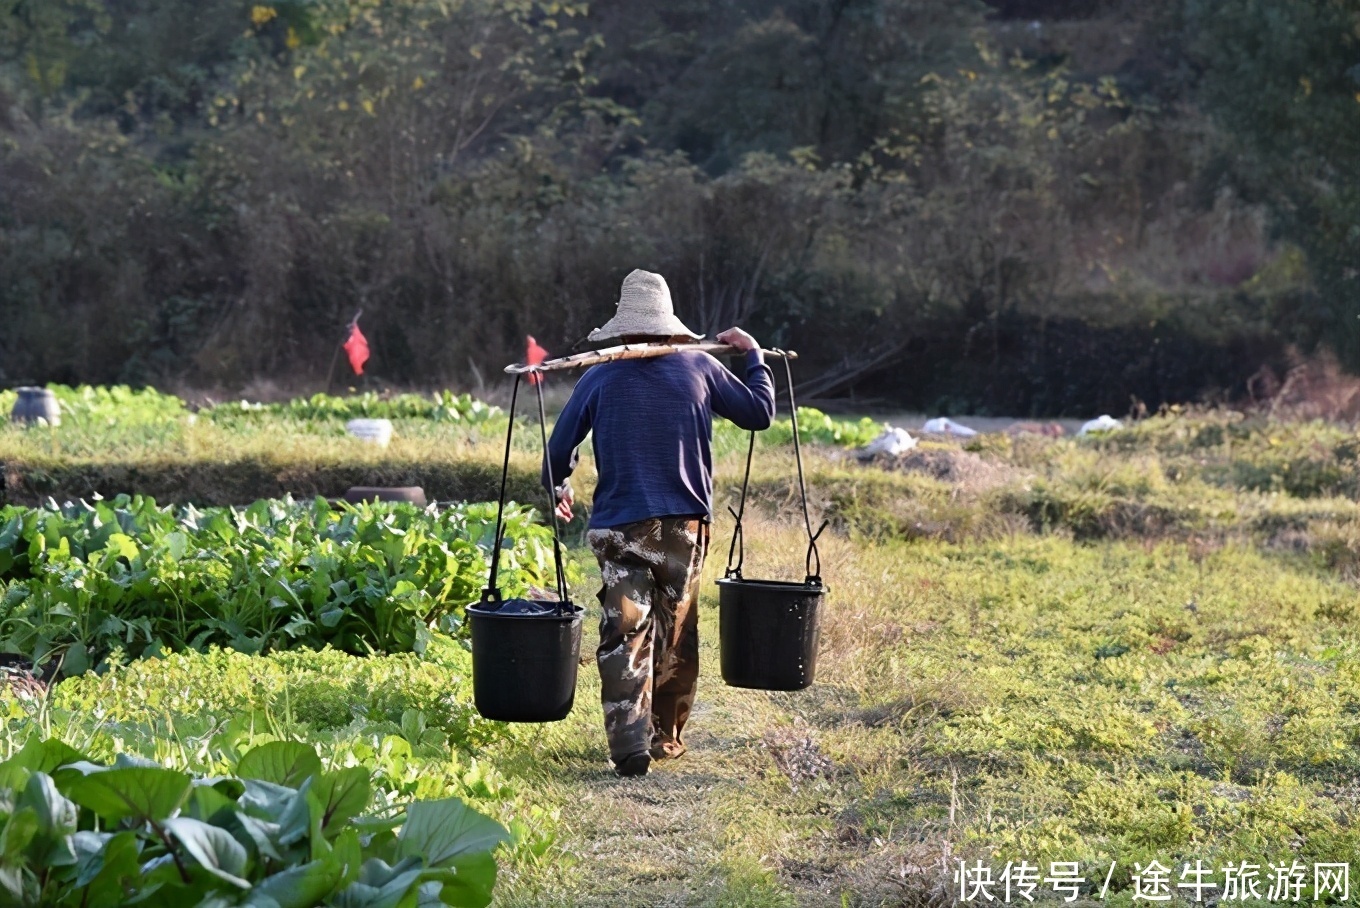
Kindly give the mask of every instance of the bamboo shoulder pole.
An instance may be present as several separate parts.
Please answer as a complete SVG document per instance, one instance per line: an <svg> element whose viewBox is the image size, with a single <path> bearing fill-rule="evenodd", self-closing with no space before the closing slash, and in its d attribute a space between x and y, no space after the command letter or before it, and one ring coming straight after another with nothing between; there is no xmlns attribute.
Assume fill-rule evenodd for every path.
<svg viewBox="0 0 1360 908"><path fill-rule="evenodd" d="M522 374L564 370L623 360L650 358L679 352L699 350L716 355L735 354L740 351L730 345L715 343L700 343L696 344L642 344L622 345L550 360L534 365L520 363L507 366L504 371L510 374ZM797 352L766 348L762 352L767 356L779 358L797 359Z"/></svg>

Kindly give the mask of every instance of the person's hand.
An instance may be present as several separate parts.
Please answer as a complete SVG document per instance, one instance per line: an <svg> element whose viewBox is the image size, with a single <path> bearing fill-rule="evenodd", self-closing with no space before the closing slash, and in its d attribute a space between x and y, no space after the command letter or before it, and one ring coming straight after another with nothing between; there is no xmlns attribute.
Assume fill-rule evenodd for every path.
<svg viewBox="0 0 1360 908"><path fill-rule="evenodd" d="M572 506L574 503L574 496L570 483L565 481L559 488L558 502L555 509L557 516L566 522L570 522L573 518Z"/></svg>
<svg viewBox="0 0 1360 908"><path fill-rule="evenodd" d="M716 340L721 343L725 343L743 352L759 349L759 344L752 336L740 328L732 327L717 335Z"/></svg>

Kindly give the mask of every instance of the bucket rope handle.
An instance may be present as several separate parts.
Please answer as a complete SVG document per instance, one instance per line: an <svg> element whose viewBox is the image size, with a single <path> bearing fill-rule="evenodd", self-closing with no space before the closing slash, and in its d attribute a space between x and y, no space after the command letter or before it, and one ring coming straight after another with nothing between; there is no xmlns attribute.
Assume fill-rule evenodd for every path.
<svg viewBox="0 0 1360 908"><path fill-rule="evenodd" d="M482 605L497 602L496 611L503 603L501 592L497 584L500 555L504 540L505 525L504 516L510 459L518 392L522 376L517 374L513 385L502 472L488 584L482 595ZM556 580L559 598L556 608L558 614L563 614L567 601L567 591L556 510L556 502L551 491L549 510L553 535L553 546ZM547 432L541 380L536 384L541 433L543 440L545 468L550 487L554 488L552 481L551 467L547 453Z"/></svg>
<svg viewBox="0 0 1360 908"><path fill-rule="evenodd" d="M482 602L501 601L501 594L497 584L499 564L499 556L502 543L504 527L503 517L507 486L510 455L518 393L521 379L517 374L513 385L504 455L503 468L498 499L496 524L493 536L493 548L488 585L483 591Z"/></svg>
<svg viewBox="0 0 1360 908"><path fill-rule="evenodd" d="M821 585L821 566L820 555L817 545L817 539L830 523L825 520L816 531L813 530L809 509L797 416L797 410L791 366L789 356L783 356L791 414L791 422L802 508L809 544L805 560L806 575L805 584L810 585Z"/></svg>
<svg viewBox="0 0 1360 908"><path fill-rule="evenodd" d="M729 505L728 510L735 519L735 523L732 541L729 547L728 560L725 577L738 580L742 579L742 565L744 561L744 548L743 519L755 443L755 432L751 431L741 495L739 510L733 510ZM735 554L736 560L735 566L733 560Z"/></svg>
<svg viewBox="0 0 1360 908"><path fill-rule="evenodd" d="M790 359L782 350L775 348L770 351L783 357L786 376L799 488L802 508L809 544L805 560L805 585L821 585L821 563L817 540L830 523L825 520L817 530L813 531L808 503L794 388ZM735 511L729 506L728 510L736 520L725 577L742 580L741 568L744 558L743 518L748 489L755 442L755 431L751 432L739 506Z"/></svg>
<svg viewBox="0 0 1360 908"><path fill-rule="evenodd" d="M544 382L541 376L534 384L536 392L543 452L544 471L547 479L550 518L553 536L554 563L559 597L557 611L561 614L567 602L567 591L557 512L556 487L552 473L551 462L548 449L548 438L543 391Z"/></svg>

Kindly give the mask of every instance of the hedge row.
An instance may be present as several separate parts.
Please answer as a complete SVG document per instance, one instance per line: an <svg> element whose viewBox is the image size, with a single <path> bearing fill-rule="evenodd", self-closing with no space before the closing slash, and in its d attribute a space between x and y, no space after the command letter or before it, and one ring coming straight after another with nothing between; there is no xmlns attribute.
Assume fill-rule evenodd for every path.
<svg viewBox="0 0 1360 908"><path fill-rule="evenodd" d="M421 486L431 501L496 501L500 488L501 463L488 458L443 462L392 459L363 463L301 463L254 457L228 460L171 458L118 462L98 462L86 460L10 460L0 465L0 504L36 506L50 497L59 501L113 497L120 493L148 495L163 503L207 505L241 505L263 498L277 498L290 494L295 498L340 497L351 486ZM536 472L522 464L512 464L507 493L510 499L540 506L547 502Z"/></svg>

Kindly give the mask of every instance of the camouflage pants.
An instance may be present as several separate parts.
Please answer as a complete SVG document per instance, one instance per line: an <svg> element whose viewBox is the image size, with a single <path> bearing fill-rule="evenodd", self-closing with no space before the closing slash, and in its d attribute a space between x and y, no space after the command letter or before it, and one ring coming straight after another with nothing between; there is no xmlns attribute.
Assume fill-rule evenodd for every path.
<svg viewBox="0 0 1360 908"><path fill-rule="evenodd" d="M610 757L617 763L634 754L660 749L675 755L684 748L680 736L693 704L698 676L698 585L709 542L709 523L698 519L660 518L588 532L588 541L600 565L603 583L599 596L602 613L597 661L602 681L602 700Z"/></svg>

